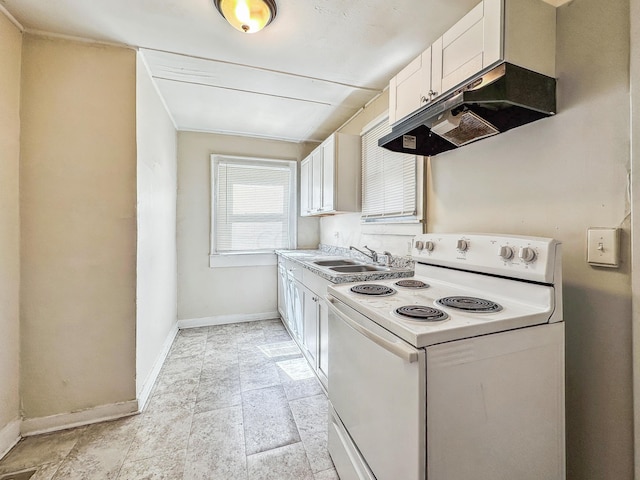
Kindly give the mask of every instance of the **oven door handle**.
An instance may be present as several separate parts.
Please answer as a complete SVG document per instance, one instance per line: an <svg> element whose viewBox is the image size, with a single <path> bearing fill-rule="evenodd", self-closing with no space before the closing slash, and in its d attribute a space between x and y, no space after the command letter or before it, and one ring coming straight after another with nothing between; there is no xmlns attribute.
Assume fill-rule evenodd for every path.
<svg viewBox="0 0 640 480"><path fill-rule="evenodd" d="M354 320L350 318L338 309L334 303L334 299L330 297L326 297L326 299L330 308L333 312L335 314L350 327L389 352L401 358L408 363L413 363L418 361L418 354L415 350L399 341L398 342L394 342L381 337Z"/></svg>

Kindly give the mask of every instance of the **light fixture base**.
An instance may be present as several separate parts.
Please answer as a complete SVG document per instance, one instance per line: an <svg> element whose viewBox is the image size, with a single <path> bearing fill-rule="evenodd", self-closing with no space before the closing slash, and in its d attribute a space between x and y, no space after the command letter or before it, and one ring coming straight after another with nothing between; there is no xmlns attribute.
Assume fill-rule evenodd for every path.
<svg viewBox="0 0 640 480"><path fill-rule="evenodd" d="M219 12L231 26L240 31L246 33L256 33L271 23L276 16L277 10L276 4L274 0L213 0L214 5Z"/></svg>

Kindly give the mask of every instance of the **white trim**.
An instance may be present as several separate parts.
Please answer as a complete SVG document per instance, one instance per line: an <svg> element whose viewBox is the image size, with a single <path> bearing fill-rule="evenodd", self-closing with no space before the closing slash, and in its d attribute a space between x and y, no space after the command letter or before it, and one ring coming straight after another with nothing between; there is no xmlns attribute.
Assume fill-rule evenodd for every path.
<svg viewBox="0 0 640 480"><path fill-rule="evenodd" d="M155 78L147 61L145 57L143 52L139 49L137 49L137 54L139 55L142 62L150 78L156 92L163 106L173 125L175 130L178 131L178 127L176 122L166 102L164 97L161 92Z"/></svg>
<svg viewBox="0 0 640 480"><path fill-rule="evenodd" d="M164 343L161 351L156 360L152 369L145 380L137 396L138 409L141 413L146 406L149 399L155 383L172 345L175 338L179 330L176 322L171 329Z"/></svg>
<svg viewBox="0 0 640 480"><path fill-rule="evenodd" d="M3 13L11 23L19 29L21 33L25 33L25 29L23 25L8 11L4 5L0 4L0 13Z"/></svg>
<svg viewBox="0 0 640 480"><path fill-rule="evenodd" d="M276 311L271 312L248 314L236 314L215 316L189 319L178 320L178 328L182 330L183 329L221 325L233 323L247 322L265 320L277 319L281 317L278 312Z"/></svg>
<svg viewBox="0 0 640 480"><path fill-rule="evenodd" d="M93 44L100 46L105 46L123 48L131 49L136 51L138 47L128 44L100 40L84 37L64 34L58 33L35 29L26 28L23 32L31 35L48 38L65 40L82 43Z"/></svg>
<svg viewBox="0 0 640 480"><path fill-rule="evenodd" d="M2 459L18 442L21 438L20 432L21 422L20 418L16 418L16 419L8 423L5 427L0 430L0 459Z"/></svg>
<svg viewBox="0 0 640 480"><path fill-rule="evenodd" d="M384 223L382 222L378 223L372 222L361 224L361 233L369 235L382 235L415 236L424 233L423 228L423 223L418 221L411 223L394 223L388 222Z"/></svg>
<svg viewBox="0 0 640 480"><path fill-rule="evenodd" d="M253 266L272 266L277 265L277 257L275 253L241 253L233 254L211 254L209 257L209 267L214 268L238 267Z"/></svg>
<svg viewBox="0 0 640 480"><path fill-rule="evenodd" d="M70 413L58 414L45 417L23 419L21 426L21 432L22 436L30 436L57 431L100 422L117 419L138 413L138 404L137 400L131 400L129 401L105 405Z"/></svg>
<svg viewBox="0 0 640 480"><path fill-rule="evenodd" d="M389 117L388 109L382 113L366 124L361 130L360 136L362 136L369 131L378 125L383 121Z"/></svg>

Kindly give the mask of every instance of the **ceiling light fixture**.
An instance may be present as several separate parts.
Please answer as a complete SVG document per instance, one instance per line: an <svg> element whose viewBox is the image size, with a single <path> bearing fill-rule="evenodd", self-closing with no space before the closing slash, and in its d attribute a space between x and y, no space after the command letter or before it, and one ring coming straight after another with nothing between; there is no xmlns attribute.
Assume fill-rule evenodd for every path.
<svg viewBox="0 0 640 480"><path fill-rule="evenodd" d="M214 4L223 17L236 29L245 33L254 33L260 31L274 19L276 15L276 5L274 0L213 0Z"/></svg>

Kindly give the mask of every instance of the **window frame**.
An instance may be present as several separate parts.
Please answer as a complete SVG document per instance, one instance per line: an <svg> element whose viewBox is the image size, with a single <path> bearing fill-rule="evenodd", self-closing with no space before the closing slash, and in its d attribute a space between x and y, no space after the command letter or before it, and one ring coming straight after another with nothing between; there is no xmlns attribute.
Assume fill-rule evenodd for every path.
<svg viewBox="0 0 640 480"><path fill-rule="evenodd" d="M415 158L415 203L416 211L415 215L393 216L385 216L369 217L361 216L361 225L363 233L372 234L411 235L420 234L424 232L426 206L425 191L425 157L416 155ZM383 122L388 122L389 112L385 111L367 124L362 128L361 133L363 140L365 135ZM364 151L363 149L362 168L363 175L362 184L362 208L364 212L365 181L364 176Z"/></svg>
<svg viewBox="0 0 640 480"><path fill-rule="evenodd" d="M277 265L277 260L274 250L295 248L297 241L297 161L293 160L219 154L210 154L210 174L209 178L210 196L210 243L209 264L210 268L221 267ZM288 214L289 232L289 247L280 247L272 249L238 251L218 251L216 239L216 219L218 172L218 166L221 161L237 164L274 167L273 166L287 167L289 171L289 210Z"/></svg>

